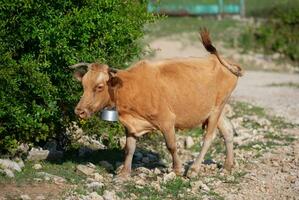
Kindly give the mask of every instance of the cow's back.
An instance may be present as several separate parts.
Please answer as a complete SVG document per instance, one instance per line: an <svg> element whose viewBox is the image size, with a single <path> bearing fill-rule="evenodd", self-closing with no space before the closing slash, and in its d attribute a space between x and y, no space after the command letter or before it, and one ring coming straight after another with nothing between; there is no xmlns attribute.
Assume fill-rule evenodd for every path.
<svg viewBox="0 0 299 200"><path fill-rule="evenodd" d="M176 59L148 62L150 61L141 61L127 71L127 77L125 81L121 98L127 98L122 102L137 110L135 111L144 118L153 118L159 115L166 108L175 114L175 123L177 128L189 128L201 124L210 114L215 106L225 100L230 94L235 86L237 78L228 71L222 67L217 59L212 55L207 58L194 58Z"/></svg>

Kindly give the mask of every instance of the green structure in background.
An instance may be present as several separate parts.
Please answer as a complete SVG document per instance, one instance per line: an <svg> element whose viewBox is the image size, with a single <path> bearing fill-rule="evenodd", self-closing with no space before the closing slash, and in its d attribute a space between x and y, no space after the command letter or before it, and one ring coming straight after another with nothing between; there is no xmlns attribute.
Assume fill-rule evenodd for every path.
<svg viewBox="0 0 299 200"><path fill-rule="evenodd" d="M148 5L148 12L155 13L165 14L170 15L211 15L234 14L238 14L242 16L246 15L245 14L245 5L244 0L238 0L237 3L227 3L223 0L219 0L211 1L211 3L204 3L200 0L196 1L165 1L163 2L162 0L157 3L153 2L155 1L150 1Z"/></svg>

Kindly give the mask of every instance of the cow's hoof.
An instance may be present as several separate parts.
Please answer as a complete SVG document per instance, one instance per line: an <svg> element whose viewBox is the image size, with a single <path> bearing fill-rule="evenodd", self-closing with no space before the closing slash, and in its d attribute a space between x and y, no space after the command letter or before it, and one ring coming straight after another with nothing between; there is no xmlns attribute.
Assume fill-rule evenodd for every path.
<svg viewBox="0 0 299 200"><path fill-rule="evenodd" d="M224 165L224 169L229 172L232 172L233 166L234 166L233 163L225 161Z"/></svg>
<svg viewBox="0 0 299 200"><path fill-rule="evenodd" d="M116 174L118 175L114 176L113 181L116 183L122 183L130 180L130 174L128 173L119 173L121 174Z"/></svg>
<svg viewBox="0 0 299 200"><path fill-rule="evenodd" d="M182 176L183 174L183 169L181 168L174 168L173 171L177 176Z"/></svg>
<svg viewBox="0 0 299 200"><path fill-rule="evenodd" d="M195 178L199 176L199 170L193 168L189 168L186 174L186 177L191 178Z"/></svg>

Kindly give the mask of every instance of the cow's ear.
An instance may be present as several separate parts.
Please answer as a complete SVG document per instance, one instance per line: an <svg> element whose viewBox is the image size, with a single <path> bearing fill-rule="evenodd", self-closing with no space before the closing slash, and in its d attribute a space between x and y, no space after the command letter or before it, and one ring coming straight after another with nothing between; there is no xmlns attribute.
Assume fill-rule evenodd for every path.
<svg viewBox="0 0 299 200"><path fill-rule="evenodd" d="M77 70L73 73L73 75L76 79L77 80L80 82L82 81L82 79L86 72L86 70L79 69Z"/></svg>
<svg viewBox="0 0 299 200"><path fill-rule="evenodd" d="M112 87L118 87L122 85L122 82L120 78L116 76L112 77L110 77L108 81L108 85Z"/></svg>

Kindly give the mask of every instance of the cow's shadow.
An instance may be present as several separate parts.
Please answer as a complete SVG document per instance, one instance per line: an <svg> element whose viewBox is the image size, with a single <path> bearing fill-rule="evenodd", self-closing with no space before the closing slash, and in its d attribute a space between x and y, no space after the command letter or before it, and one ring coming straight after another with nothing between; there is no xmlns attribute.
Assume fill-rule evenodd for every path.
<svg viewBox="0 0 299 200"><path fill-rule="evenodd" d="M48 162L55 164L62 164L65 162L71 162L75 164L84 164L91 163L97 166L102 167L109 173L115 174L117 169L123 164L125 157L125 153L123 149L114 148L116 149L111 149L89 150L83 155L79 156L79 150L71 150L64 152L64 156L59 159L47 159L47 163ZM137 148L134 155L132 165L133 170L139 167L144 167L148 169L152 169L157 168L162 169L166 169L166 164L162 162L162 160L159 153L140 148ZM107 161L113 167L108 167L105 165L103 165L101 161ZM147 156L150 155L150 157Z"/></svg>

